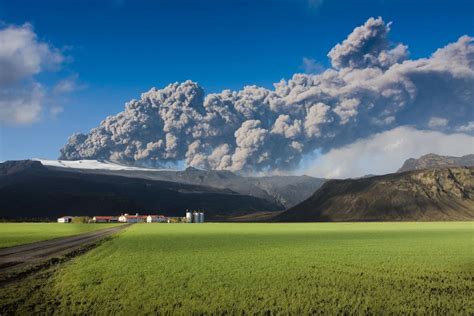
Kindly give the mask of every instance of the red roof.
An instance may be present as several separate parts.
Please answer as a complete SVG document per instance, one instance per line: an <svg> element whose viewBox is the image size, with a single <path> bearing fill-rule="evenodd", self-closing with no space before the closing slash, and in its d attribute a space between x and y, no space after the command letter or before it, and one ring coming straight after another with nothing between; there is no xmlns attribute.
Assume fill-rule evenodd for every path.
<svg viewBox="0 0 474 316"><path fill-rule="evenodd" d="M115 216L93 216L97 219L114 219L118 217Z"/></svg>

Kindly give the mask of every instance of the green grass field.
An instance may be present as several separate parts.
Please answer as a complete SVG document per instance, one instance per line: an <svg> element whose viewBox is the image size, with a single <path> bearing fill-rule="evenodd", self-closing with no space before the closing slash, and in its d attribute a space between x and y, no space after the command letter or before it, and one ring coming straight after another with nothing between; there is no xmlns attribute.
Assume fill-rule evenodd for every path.
<svg viewBox="0 0 474 316"><path fill-rule="evenodd" d="M23 244L60 237L69 236L114 226L119 224L80 224L70 223L66 224L60 223L0 223L0 248L13 246Z"/></svg>
<svg viewBox="0 0 474 316"><path fill-rule="evenodd" d="M269 313L274 314L340 313L411 314L474 314L474 223L442 223L322 223L300 224L141 224L133 225L114 239L75 259L56 270L42 290L32 294L16 311L67 314L142 314L146 313L215 314Z"/></svg>

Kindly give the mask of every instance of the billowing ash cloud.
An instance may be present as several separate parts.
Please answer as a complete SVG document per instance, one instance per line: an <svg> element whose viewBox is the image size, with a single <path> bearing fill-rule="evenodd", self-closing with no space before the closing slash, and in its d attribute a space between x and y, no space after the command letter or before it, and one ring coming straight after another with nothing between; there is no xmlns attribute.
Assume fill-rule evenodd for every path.
<svg viewBox="0 0 474 316"><path fill-rule="evenodd" d="M353 31L341 44L337 44L329 53L328 55L334 68L364 68L376 66L380 68L387 68L396 63L404 60L408 56L407 46L400 44L393 48L390 48L390 43L387 37L390 30L390 23L386 24L381 18L376 19L370 18L364 25L356 28Z"/></svg>
<svg viewBox="0 0 474 316"><path fill-rule="evenodd" d="M453 43L439 49L428 58L409 60L406 46L393 44L387 38L391 27L380 18L370 18L364 25L356 28L342 43L335 46L328 54L333 67L319 74L295 74L289 81L281 80L272 90L250 85L239 91L224 90L220 93L206 95L199 85L191 81L171 84L163 89L153 89L143 94L140 99L128 102L124 111L108 118L87 134L74 134L61 151L61 159L105 159L124 163L161 166L185 160L187 165L205 168L248 172L255 171L291 170L297 167L304 156L319 148L324 152L334 147L350 143L357 139L402 125L408 125L426 129L461 130L472 121L474 98L474 51L473 38L463 36ZM440 122L449 122L449 126L433 124L433 116Z"/></svg>

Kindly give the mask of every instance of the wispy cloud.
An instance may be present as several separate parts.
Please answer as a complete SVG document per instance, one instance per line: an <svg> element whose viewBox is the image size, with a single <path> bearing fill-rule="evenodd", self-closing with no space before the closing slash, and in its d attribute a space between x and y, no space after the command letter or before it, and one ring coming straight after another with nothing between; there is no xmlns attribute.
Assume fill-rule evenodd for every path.
<svg viewBox="0 0 474 316"><path fill-rule="evenodd" d="M428 123L428 127L433 128L437 128L444 127L448 125L448 119L439 117L431 117Z"/></svg>
<svg viewBox="0 0 474 316"><path fill-rule="evenodd" d="M307 0L307 1L309 8L313 9L317 9L318 8L323 4L323 0Z"/></svg>
<svg viewBox="0 0 474 316"><path fill-rule="evenodd" d="M474 132L474 121L469 121L471 122L467 122L467 123L456 128L455 130L459 132L466 132L464 133Z"/></svg>
<svg viewBox="0 0 474 316"><path fill-rule="evenodd" d="M54 95L58 95L70 93L86 88L85 84L80 83L79 80L79 76L76 74L61 80L55 84L52 91Z"/></svg>
<svg viewBox="0 0 474 316"><path fill-rule="evenodd" d="M320 72L324 71L324 66L316 61L315 59L307 58L308 57L303 57L301 66L300 67L305 73L312 74L320 73Z"/></svg>
<svg viewBox="0 0 474 316"><path fill-rule="evenodd" d="M78 74L75 74L68 77L57 82L52 89L49 99L50 106L49 107L49 112L50 116L54 118L63 112L65 104L69 102L70 97L69 96L73 93L81 90L87 87L85 84L80 82Z"/></svg>

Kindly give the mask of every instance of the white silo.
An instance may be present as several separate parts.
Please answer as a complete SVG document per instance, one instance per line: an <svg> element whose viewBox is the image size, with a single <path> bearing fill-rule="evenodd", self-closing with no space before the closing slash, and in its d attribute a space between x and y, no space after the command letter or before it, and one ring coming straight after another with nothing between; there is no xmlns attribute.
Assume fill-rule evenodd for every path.
<svg viewBox="0 0 474 316"><path fill-rule="evenodd" d="M193 223L199 223L199 213L197 212L193 212Z"/></svg>
<svg viewBox="0 0 474 316"><path fill-rule="evenodd" d="M203 212L199 212L199 222L202 223L204 222L204 213Z"/></svg>
<svg viewBox="0 0 474 316"><path fill-rule="evenodd" d="M186 211L186 222L191 223L192 221L192 215L191 211L187 210Z"/></svg>

